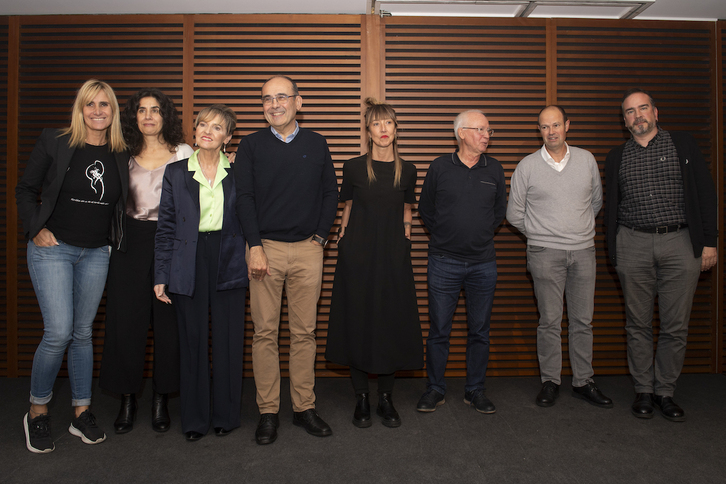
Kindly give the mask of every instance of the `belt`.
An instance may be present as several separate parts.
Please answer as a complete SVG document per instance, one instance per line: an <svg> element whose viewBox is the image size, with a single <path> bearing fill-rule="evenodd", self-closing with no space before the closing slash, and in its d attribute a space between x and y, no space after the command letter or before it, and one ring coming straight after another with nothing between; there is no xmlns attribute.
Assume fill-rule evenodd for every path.
<svg viewBox="0 0 726 484"><path fill-rule="evenodd" d="M673 225L662 226L647 228L638 228L634 227L633 230L640 232L658 234L665 234L679 231L679 230L688 226L687 224L675 224Z"/></svg>

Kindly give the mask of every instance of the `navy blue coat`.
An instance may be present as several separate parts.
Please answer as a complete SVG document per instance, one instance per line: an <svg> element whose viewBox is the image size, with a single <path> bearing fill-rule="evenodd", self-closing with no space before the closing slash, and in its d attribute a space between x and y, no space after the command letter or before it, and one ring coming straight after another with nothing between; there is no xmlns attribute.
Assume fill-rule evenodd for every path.
<svg viewBox="0 0 726 484"><path fill-rule="evenodd" d="M200 218L199 184L193 177L194 172L188 170L188 158L167 165L164 176L155 243L155 285L166 284L169 292L193 297L195 288L195 267ZM227 175L222 181L224 196L224 206L219 265L216 284L217 291L241 288L248 286L247 268L245 258L245 239L235 211L236 195L233 167L227 168Z"/></svg>

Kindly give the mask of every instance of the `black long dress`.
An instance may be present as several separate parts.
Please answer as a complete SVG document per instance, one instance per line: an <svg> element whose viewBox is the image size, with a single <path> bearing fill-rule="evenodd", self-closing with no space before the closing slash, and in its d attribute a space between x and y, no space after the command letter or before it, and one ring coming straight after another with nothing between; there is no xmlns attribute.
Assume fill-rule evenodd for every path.
<svg viewBox="0 0 726 484"><path fill-rule="evenodd" d="M404 203L415 203L416 167L404 161L400 187L394 187L394 163L372 161L377 180L369 185L366 168L366 155L345 162L340 197L341 201L352 200L352 208L344 236L338 244L339 251L333 286L326 354L327 360L374 374L386 374L401 370L419 369L423 367L423 346L411 260L411 243L404 235L403 217Z"/></svg>

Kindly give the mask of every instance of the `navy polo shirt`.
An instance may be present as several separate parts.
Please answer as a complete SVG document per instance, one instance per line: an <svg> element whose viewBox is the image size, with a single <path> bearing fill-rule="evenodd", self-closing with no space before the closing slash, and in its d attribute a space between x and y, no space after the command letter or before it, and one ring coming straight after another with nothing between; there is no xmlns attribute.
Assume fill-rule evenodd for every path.
<svg viewBox="0 0 726 484"><path fill-rule="evenodd" d="M503 168L497 160L485 154L481 155L477 164L470 168L463 164L456 153L437 158L431 163L424 182L419 203L419 212L431 236L429 247L429 255L442 255L466 262L487 262L495 260L495 252L493 240L495 231L504 219L506 211L506 189Z"/></svg>

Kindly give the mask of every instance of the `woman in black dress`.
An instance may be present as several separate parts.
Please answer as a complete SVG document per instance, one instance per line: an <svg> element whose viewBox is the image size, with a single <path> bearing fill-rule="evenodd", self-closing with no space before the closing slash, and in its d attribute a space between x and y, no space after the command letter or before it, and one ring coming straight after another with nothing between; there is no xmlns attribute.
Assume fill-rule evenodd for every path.
<svg viewBox="0 0 726 484"><path fill-rule="evenodd" d="M353 421L357 427L369 427L371 423L368 378L369 374L377 374L379 398L377 412L387 427L400 427L401 419L393 405L392 398L395 371L417 369L423 367L423 348L410 253L411 241L412 205L415 201L416 167L399 158L396 135L397 123L395 111L390 105L367 98L365 120L369 136L369 153L350 160L344 165L340 199L345 202L338 242L339 254L334 281L326 353L326 359L349 367L357 401Z"/></svg>

